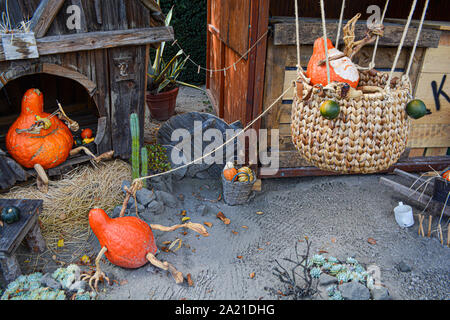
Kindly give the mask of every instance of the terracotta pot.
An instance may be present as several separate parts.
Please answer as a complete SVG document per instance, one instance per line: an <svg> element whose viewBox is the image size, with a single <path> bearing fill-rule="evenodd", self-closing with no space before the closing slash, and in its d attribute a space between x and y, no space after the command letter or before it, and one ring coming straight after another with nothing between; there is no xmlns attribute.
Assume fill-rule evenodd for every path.
<svg viewBox="0 0 450 320"><path fill-rule="evenodd" d="M164 92L154 95L147 92L146 97L146 101L150 111L152 118L161 121L169 120L168 119L175 114L176 101L178 96L179 88L177 87L169 91Z"/></svg>

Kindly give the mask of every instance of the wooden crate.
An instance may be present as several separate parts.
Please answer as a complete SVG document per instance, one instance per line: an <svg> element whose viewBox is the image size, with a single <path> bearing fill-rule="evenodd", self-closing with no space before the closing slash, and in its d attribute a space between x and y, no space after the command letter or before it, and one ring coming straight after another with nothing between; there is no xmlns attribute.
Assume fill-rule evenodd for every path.
<svg viewBox="0 0 450 320"><path fill-rule="evenodd" d="M439 88L442 79L450 70L449 58L450 54L450 33L444 32L430 28L424 28L415 55L410 76L414 91L418 99L422 99L434 113L418 121L413 121L407 150L400 160L398 166L405 170L419 170L422 166L427 168L429 163L439 169L448 164L450 157L446 157L450 143L450 103L446 100L444 95L440 95L440 107L438 111L434 99L431 84L434 80ZM269 38L266 63L264 106L268 106L283 92L291 86L297 75L297 54L295 44L295 22L292 18L278 17L270 20L274 30L273 37ZM277 176L315 175L330 174L311 166L300 156L291 140L291 112L294 93L293 87L274 108L270 111L263 121L262 128L279 129L279 145L280 171ZM385 31L387 36L381 39L375 63L378 71L390 72L401 34L398 30L403 30L401 25L387 25ZM314 40L322 35L321 23L316 20L310 19L304 19L300 25L301 53L302 68L306 69L309 59L312 54L312 45ZM411 53L417 29L413 27L409 31L395 71L395 76L400 76L405 72ZM373 47L369 46L363 49L354 61L361 66L367 66L372 58ZM327 30L330 38L334 40L336 36L337 24L327 23ZM361 37L365 26L357 24L356 33L357 38ZM443 87L443 92L449 92L448 88L450 80ZM438 66L432 61L440 61Z"/></svg>

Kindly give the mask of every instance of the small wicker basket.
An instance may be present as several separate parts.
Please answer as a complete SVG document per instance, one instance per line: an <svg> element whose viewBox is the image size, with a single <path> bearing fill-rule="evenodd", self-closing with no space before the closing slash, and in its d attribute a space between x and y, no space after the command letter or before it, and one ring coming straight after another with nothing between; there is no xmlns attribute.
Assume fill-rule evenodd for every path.
<svg viewBox="0 0 450 320"><path fill-rule="evenodd" d="M396 82L391 89L373 93L365 93L356 98L342 97L337 90L322 90L304 83L298 86L298 91L303 91L303 99L294 98L291 129L293 142L303 158L320 169L343 173L361 173L365 174L383 171L395 164L406 149L409 126L409 121L405 109L410 97L410 82L404 78ZM360 86L376 86L384 88L387 82L389 74L385 73L369 71L360 71ZM335 101L342 107L339 117L334 120L327 120L320 114L320 107L323 102L331 99ZM329 87L333 88L333 83Z"/></svg>
<svg viewBox="0 0 450 320"><path fill-rule="evenodd" d="M252 181L250 181L250 176L246 173L239 173L230 181L225 179L225 178L222 172L223 195L225 203L231 206L240 205L247 203L249 199L254 184L255 184L256 180L254 177ZM249 178L248 182L236 182L235 179L239 175L246 174Z"/></svg>

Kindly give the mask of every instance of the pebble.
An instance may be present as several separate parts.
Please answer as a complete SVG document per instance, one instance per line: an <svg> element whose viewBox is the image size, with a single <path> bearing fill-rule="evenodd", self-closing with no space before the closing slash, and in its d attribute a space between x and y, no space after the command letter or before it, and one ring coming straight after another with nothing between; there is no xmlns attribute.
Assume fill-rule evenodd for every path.
<svg viewBox="0 0 450 320"><path fill-rule="evenodd" d="M339 291L341 292L342 296L345 300L369 300L371 297L369 289L365 286L357 282L351 281L353 282L345 283L339 286Z"/></svg>
<svg viewBox="0 0 450 320"><path fill-rule="evenodd" d="M400 272L404 272L404 273L408 272L412 272L410 271L412 270L410 266L403 261L401 261L397 266L397 267Z"/></svg>

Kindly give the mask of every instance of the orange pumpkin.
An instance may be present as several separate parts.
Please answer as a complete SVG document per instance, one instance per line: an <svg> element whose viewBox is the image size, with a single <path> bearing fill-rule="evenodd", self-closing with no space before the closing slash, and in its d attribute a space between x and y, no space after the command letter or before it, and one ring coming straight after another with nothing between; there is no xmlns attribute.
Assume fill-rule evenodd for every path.
<svg viewBox="0 0 450 320"><path fill-rule="evenodd" d="M93 131L91 129L87 128L88 129L84 129L81 134L81 138L84 140L85 139L91 139L93 136Z"/></svg>
<svg viewBox="0 0 450 320"><path fill-rule="evenodd" d="M324 86L328 85L327 76L327 70L326 63L319 65L319 62L326 59L325 52L325 47L323 38L318 38L314 44L313 54L310 59L307 70L307 77L310 78L313 85L320 84ZM359 73L356 67L348 57L345 56L335 60L330 60L330 78L331 82L335 81L348 83L351 87L356 88L359 82ZM334 47L330 39L327 39L328 53L330 58L342 55L342 53Z"/></svg>
<svg viewBox="0 0 450 320"><path fill-rule="evenodd" d="M18 163L27 168L33 168L35 164L40 164L44 169L48 169L56 167L66 161L73 146L73 135L65 124L57 117L49 118L50 114L44 112L44 101L43 94L37 89L30 89L25 94L22 101L22 107L20 115L10 128L6 137L6 146L8 151L11 155ZM31 128L38 119L46 119L48 125L37 134L27 132L19 133L15 130L22 130Z"/></svg>
<svg viewBox="0 0 450 320"><path fill-rule="evenodd" d="M223 171L223 174L226 180L228 181L232 181L234 177L235 177L238 172L236 168L235 168L233 163L229 162L230 163L227 163Z"/></svg>
<svg viewBox="0 0 450 320"><path fill-rule="evenodd" d="M450 170L449 170L445 172L442 177L448 181L450 181Z"/></svg>
<svg viewBox="0 0 450 320"><path fill-rule="evenodd" d="M107 248L105 255L110 262L120 267L133 269L141 267L148 263L147 257L147 253L156 254L157 248L154 241L154 237L151 229L147 223L136 217L125 217L112 219L101 209L92 209L89 214L89 222L92 229L99 241L101 246Z"/></svg>

